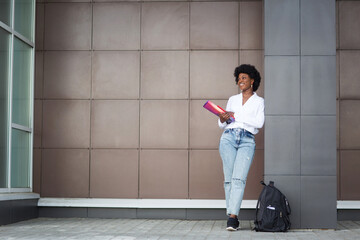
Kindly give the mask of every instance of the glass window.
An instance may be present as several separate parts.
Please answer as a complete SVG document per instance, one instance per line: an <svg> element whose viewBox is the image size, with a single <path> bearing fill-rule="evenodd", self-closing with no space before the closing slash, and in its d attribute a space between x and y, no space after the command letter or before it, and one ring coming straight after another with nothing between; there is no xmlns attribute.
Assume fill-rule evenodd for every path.
<svg viewBox="0 0 360 240"><path fill-rule="evenodd" d="M11 0L0 0L0 21L4 23L9 26L10 26L11 12Z"/></svg>
<svg viewBox="0 0 360 240"><path fill-rule="evenodd" d="M35 17L34 13L35 5L35 0L0 0L0 192L8 192L5 189L12 191L12 188L24 188L25 192L30 191L31 187L32 139L33 134L32 130L33 114L32 112L33 100L34 48L33 44L34 38L34 29Z"/></svg>
<svg viewBox="0 0 360 240"><path fill-rule="evenodd" d="M25 188L29 187L29 175L30 153L30 133L16 129L12 129L11 152L11 188Z"/></svg>
<svg viewBox="0 0 360 240"><path fill-rule="evenodd" d="M15 0L15 18L14 20L15 30L30 40L33 41L33 29L34 29L33 25L34 23L33 18L34 1L32 0Z"/></svg>
<svg viewBox="0 0 360 240"><path fill-rule="evenodd" d="M13 90L12 117L12 122L21 125L25 126L30 128L30 100L31 73L32 63L31 59L32 51L31 47L24 43L20 40L14 37L14 51L13 74Z"/></svg>
<svg viewBox="0 0 360 240"><path fill-rule="evenodd" d="M7 95L8 90L9 68L9 44L10 34L0 28L0 188L7 187L7 153L8 143L7 145L8 139L7 133L8 125L8 93Z"/></svg>

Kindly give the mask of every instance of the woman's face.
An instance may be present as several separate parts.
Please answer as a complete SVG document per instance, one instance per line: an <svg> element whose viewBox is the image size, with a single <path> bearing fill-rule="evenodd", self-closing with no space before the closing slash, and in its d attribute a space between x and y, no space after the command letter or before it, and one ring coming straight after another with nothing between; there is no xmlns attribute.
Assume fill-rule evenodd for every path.
<svg viewBox="0 0 360 240"><path fill-rule="evenodd" d="M239 81L238 80L238 85L241 91L243 92L247 90L250 90L252 87L252 85L254 81L253 79L250 79L249 75L245 73L240 73L238 77Z"/></svg>

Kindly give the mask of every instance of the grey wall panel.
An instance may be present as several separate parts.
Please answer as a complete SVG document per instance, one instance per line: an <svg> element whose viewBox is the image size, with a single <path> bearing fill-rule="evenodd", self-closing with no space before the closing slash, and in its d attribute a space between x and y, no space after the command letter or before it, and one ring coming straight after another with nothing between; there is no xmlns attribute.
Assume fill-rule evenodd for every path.
<svg viewBox="0 0 360 240"><path fill-rule="evenodd" d="M300 116L267 116L265 124L265 141L266 145L265 150L265 175L273 174L278 175L300 175Z"/></svg>
<svg viewBox="0 0 360 240"><path fill-rule="evenodd" d="M299 0L265 0L264 16L265 30L265 55L298 55L300 51L300 35Z"/></svg>
<svg viewBox="0 0 360 240"><path fill-rule="evenodd" d="M107 219L120 218L132 219L136 218L136 216L137 210L135 209L107 208L88 208L88 217L91 218L109 218Z"/></svg>
<svg viewBox="0 0 360 240"><path fill-rule="evenodd" d="M0 226L3 225L11 223L11 201L0 201Z"/></svg>
<svg viewBox="0 0 360 240"><path fill-rule="evenodd" d="M17 200L11 201L11 222L17 222L35 218L39 217L38 216L38 206L37 208L38 199L28 199L26 200Z"/></svg>
<svg viewBox="0 0 360 240"><path fill-rule="evenodd" d="M302 116L301 119L301 175L336 175L336 116Z"/></svg>
<svg viewBox="0 0 360 240"><path fill-rule="evenodd" d="M87 208L64 207L40 207L39 210L39 217L61 218L86 218L87 216Z"/></svg>
<svg viewBox="0 0 360 240"><path fill-rule="evenodd" d="M291 224L291 228L300 228L301 226L301 210L300 193L301 195L300 188L300 176L286 176L270 175L266 175L265 178L265 182L267 185L270 181L274 181L275 187L277 188L285 195L289 202L292 211L290 216Z"/></svg>
<svg viewBox="0 0 360 240"><path fill-rule="evenodd" d="M301 55L336 55L336 41L335 34L336 36L335 17L335 1L331 0L301 0Z"/></svg>
<svg viewBox="0 0 360 240"><path fill-rule="evenodd" d="M337 223L336 200L336 176L301 176L301 228L336 228Z"/></svg>
<svg viewBox="0 0 360 240"><path fill-rule="evenodd" d="M265 92L265 97L266 99L265 104L266 114L275 114L298 115L300 114L300 56L265 56L265 74L266 78L265 85L265 89L272 89Z"/></svg>
<svg viewBox="0 0 360 240"><path fill-rule="evenodd" d="M316 115L328 114L332 115L336 115L336 55L332 56L303 56L301 59L301 113L307 115L307 114Z"/></svg>
<svg viewBox="0 0 360 240"><path fill-rule="evenodd" d="M197 220L206 220L213 219L222 220L226 220L227 218L227 216L223 209L186 209L186 219ZM249 213L245 209L244 214L242 213L239 214L239 219L250 219L249 216L246 217L247 214L245 213ZM252 210L251 213L254 213L253 216L255 214Z"/></svg>
<svg viewBox="0 0 360 240"><path fill-rule="evenodd" d="M137 218L142 218L149 219L147 218L158 219L164 219L162 218L171 219L185 219L186 217L186 210L184 209L137 209Z"/></svg>

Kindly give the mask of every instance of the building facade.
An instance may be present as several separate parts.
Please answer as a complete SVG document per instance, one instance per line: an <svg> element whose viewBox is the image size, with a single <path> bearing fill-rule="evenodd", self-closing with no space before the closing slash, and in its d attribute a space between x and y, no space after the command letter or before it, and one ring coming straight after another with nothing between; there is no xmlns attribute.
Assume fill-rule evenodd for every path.
<svg viewBox="0 0 360 240"><path fill-rule="evenodd" d="M330 193L331 214L330 228L336 220L336 191L339 211L341 203L351 203L351 212L341 211L338 215L344 218L351 217L359 206L360 192L355 185L360 167L357 148L359 140L356 121L360 111L357 106L358 72L356 65L360 40L358 30L360 3L356 1L340 1L320 0L315 4L305 0L283 1L84 1L61 1L45 0L36 2L34 113L33 142L33 181L32 190L40 195L40 216L117 217L225 218L222 167L218 151L218 143L221 133L215 117L201 107L208 99L224 107L229 96L239 93L233 77L234 68L239 64L248 63L256 65L263 79L257 94L266 98L266 126L256 136L255 158L248 177L242 210L242 218L252 219L254 205L262 188L258 181L273 179L294 204L295 213L292 217L296 227L319 227L300 221L306 218L306 200L304 186L313 187L311 177L332 179L330 186L319 199ZM330 144L321 146L325 155L312 158L314 152L308 151L316 142L307 146L300 138L307 133L302 122L309 114L311 126L323 126L323 117L331 121L316 140L328 139ZM322 67L319 89L303 98L305 77L314 79L319 68L308 71L314 65ZM324 112L316 108L303 109L309 99L322 89L326 89L324 106L329 108ZM304 53L307 46L312 46L318 29L315 27L306 32L306 27L314 24L303 19L317 20L319 29L325 29L321 35L328 37L325 42ZM278 136L291 136L288 140L275 144ZM287 36L286 41L282 42L271 34ZM288 149L277 159L277 149ZM290 190L286 183L295 183L295 191ZM283 75L275 74L271 69L283 70ZM310 172L313 161L318 170ZM324 44L325 53L316 52ZM280 134L275 129L290 129ZM274 96L278 89L285 94ZM314 139L310 129L309 138ZM309 179L308 184L300 179ZM328 60L316 62L318 58Z"/></svg>

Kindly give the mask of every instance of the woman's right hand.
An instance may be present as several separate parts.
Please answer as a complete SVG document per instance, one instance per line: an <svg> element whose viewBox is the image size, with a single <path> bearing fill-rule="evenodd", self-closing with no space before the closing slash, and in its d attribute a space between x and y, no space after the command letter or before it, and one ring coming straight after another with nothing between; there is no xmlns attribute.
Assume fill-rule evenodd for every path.
<svg viewBox="0 0 360 240"><path fill-rule="evenodd" d="M220 113L219 116L221 123L223 123L227 121L230 117L234 115L234 113L232 112L223 112L225 113Z"/></svg>

